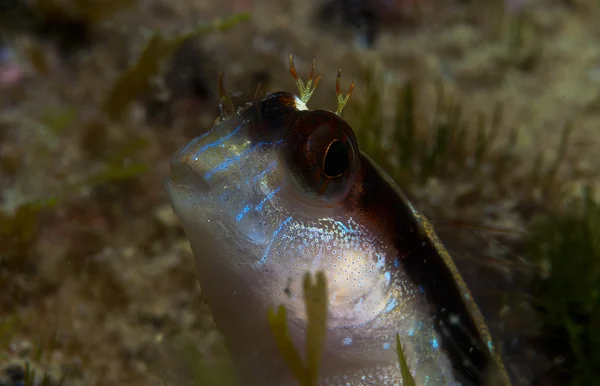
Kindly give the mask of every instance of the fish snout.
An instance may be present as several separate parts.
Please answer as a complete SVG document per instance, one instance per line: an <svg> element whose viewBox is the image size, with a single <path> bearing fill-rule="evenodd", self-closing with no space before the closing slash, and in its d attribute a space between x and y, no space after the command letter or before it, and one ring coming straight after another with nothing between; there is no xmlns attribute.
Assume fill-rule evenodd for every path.
<svg viewBox="0 0 600 386"><path fill-rule="evenodd" d="M193 161L193 163L185 159L175 159L170 162L171 176L168 182L168 189L171 195L174 188L191 190L195 193L208 194L210 191L210 186L203 176L202 166L198 165L198 161Z"/></svg>

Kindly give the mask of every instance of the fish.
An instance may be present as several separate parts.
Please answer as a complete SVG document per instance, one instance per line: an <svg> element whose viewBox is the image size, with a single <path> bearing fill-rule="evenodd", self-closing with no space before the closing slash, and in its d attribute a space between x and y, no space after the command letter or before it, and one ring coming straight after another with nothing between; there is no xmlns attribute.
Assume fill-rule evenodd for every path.
<svg viewBox="0 0 600 386"><path fill-rule="evenodd" d="M306 83L299 77L290 54L290 72L297 85L298 95L284 91L257 96L252 103L236 111L222 90L222 115L210 130L183 146L171 159L171 173L165 184L172 206L190 242L203 295L230 354L242 385L297 385L268 326L267 311L281 304L286 308L291 339L298 348L305 346L307 317L301 284L306 273L323 272L327 280L328 302L326 333L319 376L319 385L402 385L403 381L394 342L398 333L407 364L417 385L510 385L510 378L484 319L454 262L427 219L412 204L391 177L360 150L355 133L341 115L353 91L354 81L345 95L340 90L341 69L336 80L337 110L310 109L306 106L321 77L314 78L315 61Z"/></svg>

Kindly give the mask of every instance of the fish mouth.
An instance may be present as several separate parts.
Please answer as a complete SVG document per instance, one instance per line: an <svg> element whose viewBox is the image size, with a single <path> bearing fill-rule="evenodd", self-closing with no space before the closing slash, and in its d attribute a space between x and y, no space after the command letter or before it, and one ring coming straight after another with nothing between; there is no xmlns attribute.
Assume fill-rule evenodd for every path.
<svg viewBox="0 0 600 386"><path fill-rule="evenodd" d="M194 167L187 162L177 159L172 161L170 165L171 173L163 185L169 197L173 209L180 219L187 217L192 213L197 213L206 211L206 204L210 201L212 197L210 185Z"/></svg>
<svg viewBox="0 0 600 386"><path fill-rule="evenodd" d="M236 225L231 223L216 199L214 191L203 176L202 169L195 166L185 160L176 159L171 161L171 176L165 181L165 188L169 196L174 212L178 216L184 227L191 226L198 232L201 227L205 231L215 232L212 236L216 239L221 239L223 234L228 236L222 240L229 242L233 239L249 239Z"/></svg>
<svg viewBox="0 0 600 386"><path fill-rule="evenodd" d="M173 160L170 165L171 171L171 176L167 182L167 190L170 192L174 187L192 189L197 193L201 193L205 195L209 194L211 190L208 183L194 167L187 162L180 160Z"/></svg>

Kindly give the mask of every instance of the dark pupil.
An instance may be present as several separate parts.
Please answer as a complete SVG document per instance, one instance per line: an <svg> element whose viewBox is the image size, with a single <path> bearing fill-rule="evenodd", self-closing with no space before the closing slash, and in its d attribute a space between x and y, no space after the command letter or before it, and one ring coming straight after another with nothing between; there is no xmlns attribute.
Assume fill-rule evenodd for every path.
<svg viewBox="0 0 600 386"><path fill-rule="evenodd" d="M349 156L347 148L345 144L338 140L335 140L329 147L325 156L324 163L324 172L327 177L338 177L346 171L349 166Z"/></svg>

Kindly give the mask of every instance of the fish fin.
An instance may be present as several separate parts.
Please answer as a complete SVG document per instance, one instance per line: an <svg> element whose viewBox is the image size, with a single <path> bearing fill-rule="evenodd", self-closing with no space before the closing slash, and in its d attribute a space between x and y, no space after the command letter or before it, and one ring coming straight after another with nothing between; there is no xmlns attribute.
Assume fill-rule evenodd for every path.
<svg viewBox="0 0 600 386"><path fill-rule="evenodd" d="M225 90L223 85L224 71L220 76L218 80L218 88L220 100L219 106L221 111L221 118L224 120L234 115L235 115L235 107L231 99Z"/></svg>

